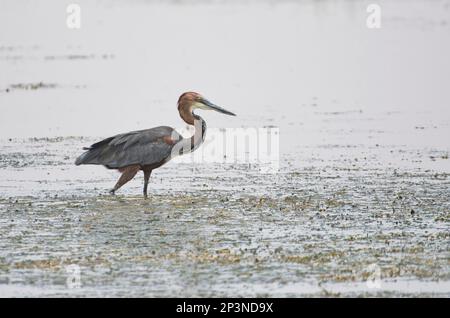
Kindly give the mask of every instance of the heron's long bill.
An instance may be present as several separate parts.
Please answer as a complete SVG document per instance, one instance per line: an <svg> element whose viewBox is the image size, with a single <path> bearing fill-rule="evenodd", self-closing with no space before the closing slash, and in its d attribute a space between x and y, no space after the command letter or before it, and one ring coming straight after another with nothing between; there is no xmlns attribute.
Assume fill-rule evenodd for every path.
<svg viewBox="0 0 450 318"><path fill-rule="evenodd" d="M205 109L209 109L217 111L221 113L233 116L237 116L235 114L229 111L228 111L221 107L214 104L207 100L208 99L203 98L201 102L202 102L202 104L206 106Z"/></svg>

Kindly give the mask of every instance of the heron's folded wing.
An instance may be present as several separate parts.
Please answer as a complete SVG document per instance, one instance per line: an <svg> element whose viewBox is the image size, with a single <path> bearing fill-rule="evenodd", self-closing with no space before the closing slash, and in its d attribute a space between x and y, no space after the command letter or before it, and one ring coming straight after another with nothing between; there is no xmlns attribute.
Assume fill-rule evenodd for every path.
<svg viewBox="0 0 450 318"><path fill-rule="evenodd" d="M171 127L160 126L155 128L122 134L111 137L92 145L89 151L80 156L75 163L80 164L101 164L111 168L119 168L134 164L147 165L155 164L163 161L169 159L173 145L169 144L164 141L164 137L181 138Z"/></svg>
<svg viewBox="0 0 450 318"><path fill-rule="evenodd" d="M110 168L119 168L135 164L144 165L150 165L165 161L170 157L172 146L162 141L155 141L155 142L143 144L138 143L125 147L127 143L114 147L109 147L102 152L99 157L99 161L104 165Z"/></svg>

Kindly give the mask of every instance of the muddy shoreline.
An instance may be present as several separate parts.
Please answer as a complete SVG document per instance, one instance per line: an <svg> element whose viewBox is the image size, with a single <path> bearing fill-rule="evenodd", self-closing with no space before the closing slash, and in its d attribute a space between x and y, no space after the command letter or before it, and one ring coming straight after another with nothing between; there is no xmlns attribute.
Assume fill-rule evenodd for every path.
<svg viewBox="0 0 450 318"><path fill-rule="evenodd" d="M72 151L73 142L86 143L84 138L58 138L52 143L47 140L30 140L31 145L42 142L63 151L51 152L52 161L45 154L45 148L38 147L31 163L11 167L12 158L0 171L40 170L49 180L27 180L41 187L36 189L37 194L23 195L22 185L2 187L0 199L1 220L0 225L0 280L3 293L31 295L38 291L47 296L237 296L418 296L449 295L449 264L450 174L422 171L410 172L372 167L353 166L348 169L317 168L291 169L286 161L276 176L266 176L245 166L202 165L193 173L186 164L173 164L155 174L148 201L140 196L142 181L139 177L118 196L107 196L106 191L118 175L99 167L86 168L87 172L74 166L64 153ZM80 267L81 288L67 288L67 267L74 264ZM373 266L379 269L380 289L368 288L367 281L373 274ZM78 180L64 178L65 171L78 176ZM172 174L174 167L185 173ZM91 175L94 170L101 178ZM335 147L324 147L335 152Z"/></svg>

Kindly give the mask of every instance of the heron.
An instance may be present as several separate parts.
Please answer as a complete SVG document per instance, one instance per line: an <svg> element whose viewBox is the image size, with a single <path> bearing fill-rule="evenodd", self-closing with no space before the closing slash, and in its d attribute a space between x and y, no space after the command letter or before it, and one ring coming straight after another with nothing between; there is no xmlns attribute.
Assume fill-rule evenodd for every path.
<svg viewBox="0 0 450 318"><path fill-rule="evenodd" d="M102 165L107 168L117 170L122 173L116 184L109 192L113 195L124 185L135 177L138 172L142 170L144 174L144 183L143 192L144 198L148 198L147 190L150 177L153 170L162 166L176 156L192 152L198 148L204 141L206 132L206 122L198 115L194 113L194 109L213 110L231 116L237 116L233 113L214 104L197 92L185 92L180 96L177 104L180 117L188 124L195 127L193 135L189 138L184 138L173 128L166 126L162 126L120 134L104 139L82 149L87 151L80 155L75 161L75 165Z"/></svg>

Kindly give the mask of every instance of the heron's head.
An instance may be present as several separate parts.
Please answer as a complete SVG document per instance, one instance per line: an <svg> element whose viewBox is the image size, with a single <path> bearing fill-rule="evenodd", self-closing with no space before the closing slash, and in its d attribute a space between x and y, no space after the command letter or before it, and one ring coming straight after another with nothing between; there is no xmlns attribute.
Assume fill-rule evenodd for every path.
<svg viewBox="0 0 450 318"><path fill-rule="evenodd" d="M178 101L178 109L181 114L186 112L191 114L194 109L210 110L214 110L227 115L236 116L234 113L228 111L221 107L214 104L207 99L201 95L195 92L184 92L180 97Z"/></svg>

